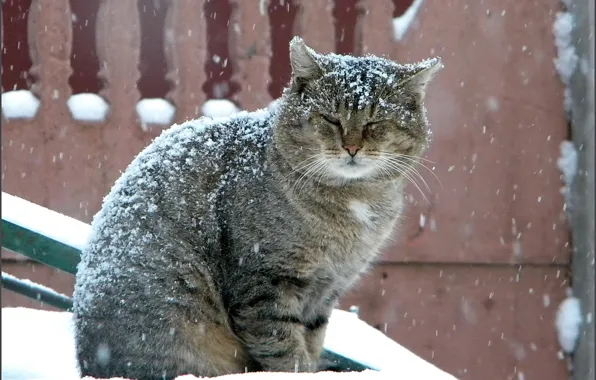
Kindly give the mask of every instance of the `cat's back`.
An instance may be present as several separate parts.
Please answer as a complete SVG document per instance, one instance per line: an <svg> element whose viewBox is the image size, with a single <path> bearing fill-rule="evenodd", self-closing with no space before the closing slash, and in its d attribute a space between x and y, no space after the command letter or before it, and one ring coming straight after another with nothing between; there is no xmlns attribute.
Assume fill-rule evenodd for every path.
<svg viewBox="0 0 596 380"><path fill-rule="evenodd" d="M96 233L115 223L128 223L137 219L143 220L170 211L178 206L192 207L192 203L200 202L206 200L245 172L249 173L262 168L265 148L269 138L270 114L266 109L253 112L241 112L233 116L222 118L201 118L173 126L159 136L136 157L117 181L104 201L100 212L95 217L91 229Z"/></svg>
<svg viewBox="0 0 596 380"><path fill-rule="evenodd" d="M243 176L252 175L263 168L264 154L269 138L271 114L265 110L251 112L242 112L226 118L202 118L175 125L161 134L136 157L117 181L104 201L100 212L94 217L90 237L77 273L77 282L80 287L97 284L98 278L112 278L127 275L126 270L139 263L161 265L166 263L154 253L168 248L171 244L193 244L187 239L194 239L198 231L207 231L219 193Z"/></svg>

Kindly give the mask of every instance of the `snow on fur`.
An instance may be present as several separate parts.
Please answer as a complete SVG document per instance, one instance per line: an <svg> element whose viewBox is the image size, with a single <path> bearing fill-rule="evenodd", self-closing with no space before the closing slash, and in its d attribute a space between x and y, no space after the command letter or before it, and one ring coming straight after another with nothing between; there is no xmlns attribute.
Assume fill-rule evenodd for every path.
<svg viewBox="0 0 596 380"><path fill-rule="evenodd" d="M166 130L139 154L135 158L104 199L102 209L94 216L92 232L89 237L88 245L97 244L95 236L112 236L115 241L145 242L155 238L134 223L139 223L138 213L151 214L157 210L158 198L163 187L187 180L180 173L183 166L192 167L209 165L214 172L220 173L219 187L207 196L207 200L214 208L216 197L229 181L236 181L238 173L248 173L258 176L262 175L262 155L269 136L269 125L268 121L272 114L264 109L252 112L243 111L226 118L212 118L204 117L173 126ZM83 253L77 276L85 280L77 282L75 289L75 308L83 313L91 297L100 297L102 284L107 280L105 274L125 270L131 270L120 264L122 247L102 249L103 258L100 265L92 266L88 265L93 258ZM217 168L221 162L225 162L223 155L233 147L239 152L225 168ZM127 256L139 254L140 244L131 244L127 248ZM203 160L199 162L198 149L201 149ZM258 148L253 150L251 146Z"/></svg>

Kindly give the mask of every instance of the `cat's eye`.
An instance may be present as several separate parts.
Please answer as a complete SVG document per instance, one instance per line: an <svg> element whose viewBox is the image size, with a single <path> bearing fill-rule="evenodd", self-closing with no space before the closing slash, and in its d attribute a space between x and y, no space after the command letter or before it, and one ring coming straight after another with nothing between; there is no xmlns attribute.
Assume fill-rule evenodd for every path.
<svg viewBox="0 0 596 380"><path fill-rule="evenodd" d="M321 114L321 117L326 121L331 124L333 124L337 126L341 126L341 121L338 119L334 117L329 115Z"/></svg>

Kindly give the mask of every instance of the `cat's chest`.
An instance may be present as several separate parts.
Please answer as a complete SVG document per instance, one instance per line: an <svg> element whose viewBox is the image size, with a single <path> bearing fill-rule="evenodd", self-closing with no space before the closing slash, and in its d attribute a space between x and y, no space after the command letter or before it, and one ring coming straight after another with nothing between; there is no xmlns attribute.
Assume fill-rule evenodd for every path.
<svg viewBox="0 0 596 380"><path fill-rule="evenodd" d="M362 201L360 200L350 200L348 203L348 213L347 217L352 220L364 230L373 229L386 219L379 211L378 207Z"/></svg>
<svg viewBox="0 0 596 380"><path fill-rule="evenodd" d="M342 275L346 275L350 272L358 272L372 260L376 257L379 250L391 235L394 228L394 222L399 212L399 205L391 203L375 203L354 199L348 202L346 207L335 222L329 221L326 233L322 236L321 243L324 251L323 255L333 262L335 267L341 268Z"/></svg>

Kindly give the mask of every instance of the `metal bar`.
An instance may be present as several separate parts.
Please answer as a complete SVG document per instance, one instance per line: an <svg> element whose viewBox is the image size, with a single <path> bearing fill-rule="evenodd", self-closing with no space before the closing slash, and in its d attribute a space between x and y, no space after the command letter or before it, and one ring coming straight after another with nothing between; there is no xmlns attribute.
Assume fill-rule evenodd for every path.
<svg viewBox="0 0 596 380"><path fill-rule="evenodd" d="M78 262L79 264L81 254L79 250L63 243L3 219L2 222L2 247L26 256L47 265L64 271L75 275Z"/></svg>
<svg viewBox="0 0 596 380"><path fill-rule="evenodd" d="M335 353L328 350L324 350L321 356L321 363L323 364L321 370L325 371L346 372L357 371L357 372L374 369L366 366L354 360Z"/></svg>
<svg viewBox="0 0 596 380"><path fill-rule="evenodd" d="M8 290L10 290L36 300L64 310L72 310L72 299L64 295L58 293L46 287L27 280L23 280L3 272L2 271L1 278L2 287Z"/></svg>

